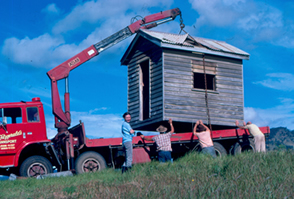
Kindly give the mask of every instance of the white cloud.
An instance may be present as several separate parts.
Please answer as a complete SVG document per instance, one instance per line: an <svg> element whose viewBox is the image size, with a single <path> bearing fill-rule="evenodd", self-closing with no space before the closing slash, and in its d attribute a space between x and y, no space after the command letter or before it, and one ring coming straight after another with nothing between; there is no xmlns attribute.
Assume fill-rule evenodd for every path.
<svg viewBox="0 0 294 199"><path fill-rule="evenodd" d="M78 124L79 120L83 121L85 125L85 127L86 135L90 135L96 137L102 137L106 138L115 137L121 137L121 125L123 120L121 116L120 115L108 114L92 114L88 112L71 112L72 116L72 125Z"/></svg>
<svg viewBox="0 0 294 199"><path fill-rule="evenodd" d="M31 38L27 37L20 39L14 37L6 39L2 48L2 52L4 56L8 57L11 62L22 65L28 65L40 68L51 68L56 66L88 47L124 28L130 24L130 19L137 14L135 11L131 12L131 8L143 14L150 15L149 9L158 6L167 7L171 5L172 0L163 0L159 1L153 0L150 1L146 0L139 1L133 0L125 2L111 0L109 1L89 1L79 4L53 27L53 31L56 35L46 33L35 38ZM77 39L78 42L67 42L67 35L62 36L56 33L66 33L72 30L79 32L79 31L88 32L88 36L84 39L83 38ZM44 12L58 12L58 9L55 4L50 4L45 8ZM112 51L117 52L117 48L122 52L125 48L122 49L120 45L117 45ZM86 23L86 24L90 24L85 31L81 26Z"/></svg>
<svg viewBox="0 0 294 199"><path fill-rule="evenodd" d="M266 28L278 28L283 26L283 20L282 18L283 16L281 11L273 7L267 5L259 8L257 13L254 12L243 18L239 19L238 23L239 27L245 30L258 30Z"/></svg>
<svg viewBox="0 0 294 199"><path fill-rule="evenodd" d="M50 139L54 138L57 133L57 130L52 127L53 128L51 128L47 126L46 130L47 132L47 138Z"/></svg>
<svg viewBox="0 0 294 199"><path fill-rule="evenodd" d="M198 29L209 26L218 27L224 27L228 29L232 29L245 37L246 35L253 40L250 42L258 42L263 41L271 43L278 46L283 46L289 48L294 48L294 26L292 22L293 20L281 10L280 10L275 7L265 3L251 0L212 0L208 1L204 0L190 0L193 9L195 9L200 15L195 24L196 28Z"/></svg>
<svg viewBox="0 0 294 199"><path fill-rule="evenodd" d="M270 126L270 128L277 127L286 127L291 130L294 130L294 99L286 98L280 98L281 104L267 109L254 108L250 107L245 107L244 111L245 121L250 121L258 125L259 126Z"/></svg>
<svg viewBox="0 0 294 199"><path fill-rule="evenodd" d="M54 54L56 47L63 44L64 41L62 39L54 37L48 34L45 34L40 36L33 39L26 37L20 40L14 37L5 40L2 50L2 54L7 57L13 62L19 64L26 65L30 65L41 68L41 67L45 67L51 66L50 63L53 63L49 60L60 57L60 54Z"/></svg>
<svg viewBox="0 0 294 199"><path fill-rule="evenodd" d="M287 48L292 49L294 48L294 26L292 22L284 24L286 26L282 31L281 29L281 34L276 40L272 41L273 44L278 46L282 46Z"/></svg>
<svg viewBox="0 0 294 199"><path fill-rule="evenodd" d="M227 26L231 26L236 23L240 29L247 30L258 30L266 28L275 28L283 26L283 13L279 10L267 4L255 2L248 0L213 0L209 1L203 0L189 0L193 8L198 12L200 16L196 23L196 26L201 26L206 24L220 27Z"/></svg>
<svg viewBox="0 0 294 199"><path fill-rule="evenodd" d="M51 15L53 14L54 15L58 15L60 13L60 9L56 6L57 5L53 3L48 5L47 4L46 8L43 9L42 12L47 13Z"/></svg>
<svg viewBox="0 0 294 199"><path fill-rule="evenodd" d="M106 1L88 1L78 5L63 19L58 22L53 29L53 33L57 34L66 32L77 28L86 23L93 24L98 24L99 20L103 23L108 23L111 25L110 21L115 19L119 24L123 24L124 27L124 23L120 23L122 18L121 19L121 15L133 9L137 10L139 9L143 10L147 10L151 7L161 6L166 7L171 5L172 0L143 0L139 1L135 0L123 1L111 0Z"/></svg>
<svg viewBox="0 0 294 199"><path fill-rule="evenodd" d="M196 24L197 28L204 25L211 25L220 27L230 25L236 21L240 16L242 12L243 8L246 4L245 0L209 0L211 1L203 0L190 0L191 5L192 3L192 8L196 10L199 14L201 16L197 19Z"/></svg>
<svg viewBox="0 0 294 199"><path fill-rule="evenodd" d="M253 82L256 84L260 84L266 87L278 90L287 91L293 91L294 89L294 75L289 73L271 73L266 75L266 76L270 78L261 81Z"/></svg>
<svg viewBox="0 0 294 199"><path fill-rule="evenodd" d="M121 125L123 121L123 119L121 115L111 114L103 114L103 111L108 108L103 107L101 108L97 108L88 112L80 112L72 111L71 114L72 121L70 126L74 126L78 124L79 124L80 119L83 123L84 122L86 134L86 136L89 136L99 138L101 137L106 138L117 137L121 137ZM49 116L47 120L47 137L50 139L56 135L57 131L54 127L54 121L52 116ZM96 113L100 110L102 112L98 113Z"/></svg>

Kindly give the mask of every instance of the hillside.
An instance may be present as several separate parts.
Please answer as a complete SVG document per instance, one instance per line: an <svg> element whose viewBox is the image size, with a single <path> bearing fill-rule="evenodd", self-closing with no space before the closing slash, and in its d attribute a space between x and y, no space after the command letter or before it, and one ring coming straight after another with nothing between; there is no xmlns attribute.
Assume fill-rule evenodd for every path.
<svg viewBox="0 0 294 199"><path fill-rule="evenodd" d="M268 150L283 149L293 149L294 147L294 130L290 131L290 130L284 127L280 127L276 128L271 128L270 131L270 135L267 139L267 146Z"/></svg>

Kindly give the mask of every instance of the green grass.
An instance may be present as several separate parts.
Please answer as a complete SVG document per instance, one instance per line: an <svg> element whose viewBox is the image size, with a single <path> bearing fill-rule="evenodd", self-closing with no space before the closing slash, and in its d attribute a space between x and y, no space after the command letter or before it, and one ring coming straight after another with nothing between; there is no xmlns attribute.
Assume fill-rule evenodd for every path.
<svg viewBox="0 0 294 199"><path fill-rule="evenodd" d="M280 150L266 153L244 153L239 155L213 159L207 156L201 154L191 153L173 163L161 164L157 162L153 162L134 166L131 172L126 173L122 175L120 170L107 169L96 173L88 173L71 177L48 178L39 180L33 178L29 179L20 179L13 181L0 181L0 198L109 198L212 198L294 198L294 154L293 150L285 151Z"/></svg>

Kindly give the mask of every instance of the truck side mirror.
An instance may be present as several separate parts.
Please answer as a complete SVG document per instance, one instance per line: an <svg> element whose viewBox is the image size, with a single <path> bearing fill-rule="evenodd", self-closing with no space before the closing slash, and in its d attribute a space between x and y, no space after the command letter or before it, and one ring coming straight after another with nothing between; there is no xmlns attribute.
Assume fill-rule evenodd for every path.
<svg viewBox="0 0 294 199"><path fill-rule="evenodd" d="M6 126L7 124L7 117L4 116L2 119L2 125Z"/></svg>
<svg viewBox="0 0 294 199"><path fill-rule="evenodd" d="M7 117L2 117L2 122L0 122L0 128L2 126L6 133L8 133L6 128L7 122Z"/></svg>

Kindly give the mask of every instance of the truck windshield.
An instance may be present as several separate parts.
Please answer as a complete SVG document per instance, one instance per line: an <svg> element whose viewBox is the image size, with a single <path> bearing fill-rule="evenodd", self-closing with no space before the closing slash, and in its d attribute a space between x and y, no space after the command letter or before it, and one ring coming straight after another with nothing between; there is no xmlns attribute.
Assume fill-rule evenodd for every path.
<svg viewBox="0 0 294 199"><path fill-rule="evenodd" d="M6 117L7 119L7 124L22 123L22 121L21 108L1 108L0 111L0 120L1 124L3 121L3 117Z"/></svg>

